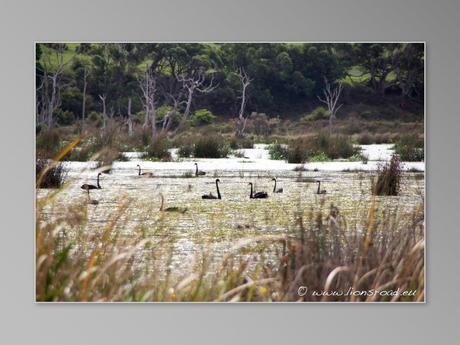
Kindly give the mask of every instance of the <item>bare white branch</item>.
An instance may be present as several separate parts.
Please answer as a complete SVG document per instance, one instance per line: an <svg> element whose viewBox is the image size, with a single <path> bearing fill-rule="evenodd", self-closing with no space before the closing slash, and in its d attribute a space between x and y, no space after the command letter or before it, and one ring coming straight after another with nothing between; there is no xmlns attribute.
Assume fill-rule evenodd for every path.
<svg viewBox="0 0 460 345"><path fill-rule="evenodd" d="M330 84L325 76L325 86L323 90L324 97L317 96L319 100L323 103L327 105L328 109L329 117L329 133L332 134L332 121L336 114L343 104L337 105L339 99L343 88L342 83L338 83L338 85L334 87Z"/></svg>

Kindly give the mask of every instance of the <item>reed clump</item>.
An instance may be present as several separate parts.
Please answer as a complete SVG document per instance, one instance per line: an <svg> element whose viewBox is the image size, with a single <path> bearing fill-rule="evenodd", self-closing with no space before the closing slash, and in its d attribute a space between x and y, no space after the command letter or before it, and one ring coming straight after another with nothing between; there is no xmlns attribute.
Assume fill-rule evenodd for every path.
<svg viewBox="0 0 460 345"><path fill-rule="evenodd" d="M399 155L394 154L391 159L391 160L384 165L380 167L377 173L377 179L376 183L372 187L372 192L376 195L393 196L397 196L400 191L400 184L402 173L402 166Z"/></svg>
<svg viewBox="0 0 460 345"><path fill-rule="evenodd" d="M61 163L56 163L50 160L42 159L36 159L36 182L38 188L60 188L63 184L66 176L66 172Z"/></svg>
<svg viewBox="0 0 460 345"><path fill-rule="evenodd" d="M312 210L307 216L307 222L302 216L298 218L298 234L296 239L287 242L281 272L284 291L284 301L344 301L357 302L424 301L424 217L422 204L414 210L409 218L403 221L396 215L384 209L379 212L378 206L374 198L367 219L355 224L348 224L338 208L332 205L328 212ZM402 226L398 228L395 222L397 218L402 222Z"/></svg>

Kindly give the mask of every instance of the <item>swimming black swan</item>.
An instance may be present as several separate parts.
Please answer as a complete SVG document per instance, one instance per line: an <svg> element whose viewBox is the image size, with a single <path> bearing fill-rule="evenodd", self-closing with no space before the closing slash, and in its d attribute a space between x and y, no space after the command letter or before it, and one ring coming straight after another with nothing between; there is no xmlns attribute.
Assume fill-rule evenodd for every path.
<svg viewBox="0 0 460 345"><path fill-rule="evenodd" d="M96 185L87 184L83 184L81 187L81 189L88 191L89 194L89 190L94 189L101 189L100 183L99 182L99 178L101 174L102 173L98 173L97 178L97 185L95 186Z"/></svg>
<svg viewBox="0 0 460 345"><path fill-rule="evenodd" d="M93 205L98 205L100 201L92 199L90 197L90 190L88 189L86 189L87 195L87 203Z"/></svg>
<svg viewBox="0 0 460 345"><path fill-rule="evenodd" d="M221 181L218 179L216 179L215 184L216 182L217 196L213 195L212 193L208 194L202 195L202 199L221 199L221 195L219 189L219 185L217 184Z"/></svg>
<svg viewBox="0 0 460 345"><path fill-rule="evenodd" d="M140 165L137 165L138 169L138 176L147 177L153 177L153 173L149 172L147 172L141 173L141 169Z"/></svg>
<svg viewBox="0 0 460 345"><path fill-rule="evenodd" d="M206 175L206 172L202 171L198 169L198 164L196 163L194 163L196 167L196 169L195 176Z"/></svg>
<svg viewBox="0 0 460 345"><path fill-rule="evenodd" d="M322 190L320 189L321 181L316 181L316 183L318 183L317 193L315 194L325 194L328 192L324 189Z"/></svg>
<svg viewBox="0 0 460 345"><path fill-rule="evenodd" d="M93 205L98 205L99 203L99 201L97 200L91 199L89 195L89 189L88 192L88 199L87 203Z"/></svg>
<svg viewBox="0 0 460 345"><path fill-rule="evenodd" d="M253 199L258 198L262 199L264 198L268 198L268 194L267 193L263 191L257 192L254 195L253 192L253 184L251 181L249 184L251 187L250 194L250 198Z"/></svg>
<svg viewBox="0 0 460 345"><path fill-rule="evenodd" d="M277 182L276 178L272 178L272 181L276 182L274 184L273 193L283 193L283 188L276 189Z"/></svg>
<svg viewBox="0 0 460 345"><path fill-rule="evenodd" d="M184 213L188 210L187 208L177 207L170 207L164 208L164 197L162 193L160 193L161 201L161 205L159 211L162 212L177 212Z"/></svg>

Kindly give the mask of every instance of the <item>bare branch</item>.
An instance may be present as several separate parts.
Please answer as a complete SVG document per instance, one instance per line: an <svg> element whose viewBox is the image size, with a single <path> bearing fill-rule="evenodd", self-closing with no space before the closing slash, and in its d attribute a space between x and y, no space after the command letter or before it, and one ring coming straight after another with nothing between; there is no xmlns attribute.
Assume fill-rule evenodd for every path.
<svg viewBox="0 0 460 345"><path fill-rule="evenodd" d="M332 132L332 120L335 116L337 112L343 104L337 105L339 99L342 91L343 87L342 83L338 83L337 87L332 88L331 84L328 81L324 76L325 86L323 90L324 97L317 96L318 100L327 105L329 114L329 129L330 135Z"/></svg>

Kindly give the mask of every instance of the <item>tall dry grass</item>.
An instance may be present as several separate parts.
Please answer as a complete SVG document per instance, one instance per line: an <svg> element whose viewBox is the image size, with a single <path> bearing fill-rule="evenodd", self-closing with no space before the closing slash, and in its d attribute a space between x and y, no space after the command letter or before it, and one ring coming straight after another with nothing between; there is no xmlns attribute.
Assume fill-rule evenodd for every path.
<svg viewBox="0 0 460 345"><path fill-rule="evenodd" d="M88 207L94 207L81 200L64 206L56 204L57 191L36 201L36 301L253 301L266 302L297 301L424 301L424 222L423 205L415 207L409 218L379 206L374 196L368 214L352 224L347 221L338 208L332 205L328 208L320 203L317 207L309 209L299 207L295 230L291 234L272 236L268 235L238 240L226 253L223 258L216 259L209 249L195 253L190 270L179 275L169 269L173 256L173 238L156 235L163 234L161 221L150 229L139 226L130 236L120 235L119 228L123 228L131 206L129 200L121 198L111 216L96 230L88 231ZM398 291L415 290L414 295L406 296L389 294ZM362 291L384 291L384 294L363 295ZM298 293L304 286L309 290L306 294ZM346 294L351 289L359 294ZM61 212L52 212L58 207ZM49 219L48 214L57 214ZM323 295L314 295L314 290Z"/></svg>

